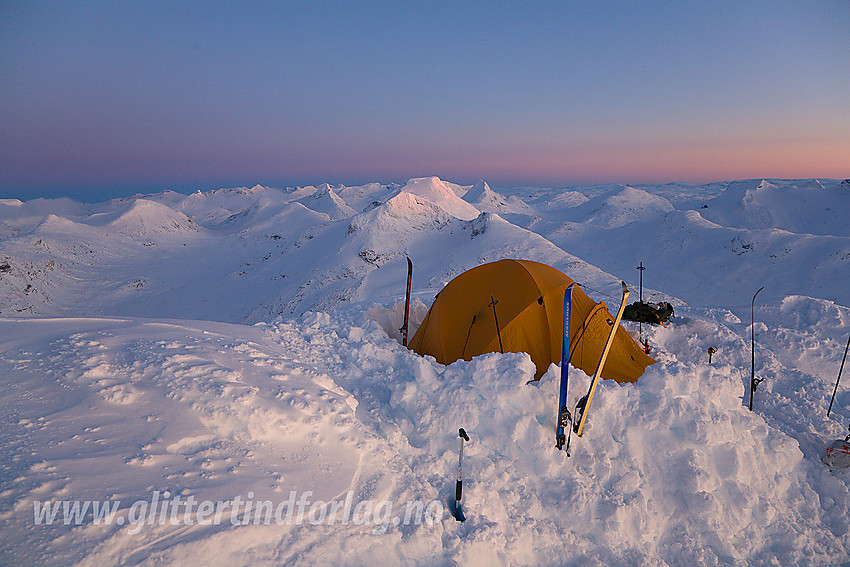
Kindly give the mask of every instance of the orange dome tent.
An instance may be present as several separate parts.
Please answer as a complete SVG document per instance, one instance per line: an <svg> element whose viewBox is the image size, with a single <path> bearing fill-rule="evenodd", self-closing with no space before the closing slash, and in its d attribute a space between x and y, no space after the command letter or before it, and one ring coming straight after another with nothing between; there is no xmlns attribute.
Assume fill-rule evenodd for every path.
<svg viewBox="0 0 850 567"><path fill-rule="evenodd" d="M534 261L506 259L474 267L454 278L439 293L422 323L407 346L421 355L430 355L443 365L489 352L527 352L536 366L535 379L539 379L553 362L557 364L561 362L564 291L574 281L555 268ZM604 302L596 303L580 287L573 291L571 318L570 363L590 375L594 372L614 320ZM657 362L645 354L621 325L617 331L602 375L602 379L613 379L619 382L634 382L641 376L647 366Z"/></svg>

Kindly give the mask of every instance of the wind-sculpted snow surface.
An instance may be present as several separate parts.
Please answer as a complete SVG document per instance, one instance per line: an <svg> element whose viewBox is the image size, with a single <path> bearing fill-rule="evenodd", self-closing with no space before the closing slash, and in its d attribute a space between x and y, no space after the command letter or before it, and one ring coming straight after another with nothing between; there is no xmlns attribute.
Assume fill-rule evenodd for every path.
<svg viewBox="0 0 850 567"><path fill-rule="evenodd" d="M0 461L0 564L419 565L846 565L850 556L850 476L820 462L826 444L845 435L850 415L849 390L839 387L830 418L825 417L850 325L850 238L831 217L850 181L773 181L697 186L599 186L568 189L492 189L484 182L465 187L429 177L386 185L222 189L185 196L171 192L92 204L63 201L0 199L0 420L3 457ZM673 301L677 314L667 327L642 327L657 360L635 384L599 383L584 436L572 439L572 458L555 449L555 416L560 370L554 367L537 383L528 355L493 353L444 367L399 345L407 255L414 260L411 334L436 295L451 278L480 263L511 257L542 261L574 277L595 300L608 300L623 278L637 293L638 263L646 265L644 297ZM464 524L447 513L454 495L459 426L472 438L464 448ZM755 373L763 381L748 412L751 332L756 336ZM572 407L588 387L589 377L571 368L568 402ZM749 319L753 292L763 285L752 328Z"/></svg>
<svg viewBox="0 0 850 567"><path fill-rule="evenodd" d="M539 383L530 383L535 368L526 354L491 354L445 367L402 348L370 320L319 314L251 327L202 322L122 319L8 320L0 321L3 374L16 380L4 383L4 444L10 456L3 468L4 552L11 560L43 564L283 564L395 565L402 564L527 565L573 564L839 564L847 559L850 499L847 474L829 472L818 460L823 442L842 428L823 414L830 388L822 373L837 361L836 329L807 332L803 341L795 331L814 312L838 310L846 323L849 310L805 298L790 298L778 311L761 309L759 372L765 379L753 413L743 405L747 326L729 311L684 310L675 326L648 331L659 360L636 384L600 383L584 437L573 439L572 458L554 448L554 421L559 372L553 366ZM45 502L109 501L116 510L110 522L45 523ZM458 426L472 436L464 452L466 523L457 523L446 511L454 489ZM246 511L245 503L283 505L293 492L306 500L301 520ZM199 523L180 506L190 499L229 504L219 522ZM341 504L332 523L315 503L342 502L347 498L383 511L344 516ZM151 504L155 490L161 503L178 501L160 518L139 522L139 502ZM432 506L428 521L404 522L404 509L410 501ZM570 403L587 388L589 377L571 368ZM814 342L824 351L803 370L786 365L810 352ZM846 393L838 399L839 418L850 419ZM711 366L703 350L708 343L719 349ZM773 326L789 314L793 328ZM36 502L43 512L40 525L33 520Z"/></svg>

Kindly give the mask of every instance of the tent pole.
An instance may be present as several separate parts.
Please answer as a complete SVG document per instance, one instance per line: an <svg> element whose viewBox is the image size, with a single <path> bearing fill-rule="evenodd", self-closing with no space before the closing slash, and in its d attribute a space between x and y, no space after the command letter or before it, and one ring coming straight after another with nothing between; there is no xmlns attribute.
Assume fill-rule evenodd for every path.
<svg viewBox="0 0 850 567"><path fill-rule="evenodd" d="M498 300L495 300L491 294L491 303L488 305L491 306L493 310L496 327L500 348L500 352L504 355L504 351L500 331L498 320L495 307L499 302Z"/></svg>

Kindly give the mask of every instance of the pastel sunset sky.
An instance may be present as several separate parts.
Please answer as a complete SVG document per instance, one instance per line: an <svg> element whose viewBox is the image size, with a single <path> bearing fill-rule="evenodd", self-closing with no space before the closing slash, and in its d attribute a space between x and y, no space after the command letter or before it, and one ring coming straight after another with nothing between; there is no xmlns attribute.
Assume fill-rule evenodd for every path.
<svg viewBox="0 0 850 567"><path fill-rule="evenodd" d="M703 182L762 177L805 178L850 178L850 3L846 1L455 2L216 2L50 2L6 0L0 4L0 197L70 196L90 199L169 189L181 191L258 184L280 186L401 181L430 174L462 184L484 179L494 186L529 185L552 186L610 182L628 183Z"/></svg>

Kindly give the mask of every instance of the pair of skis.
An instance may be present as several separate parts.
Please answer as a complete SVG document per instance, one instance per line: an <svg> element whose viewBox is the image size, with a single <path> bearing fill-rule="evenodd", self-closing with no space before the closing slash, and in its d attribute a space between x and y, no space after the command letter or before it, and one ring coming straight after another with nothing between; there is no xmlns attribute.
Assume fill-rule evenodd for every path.
<svg viewBox="0 0 850 567"><path fill-rule="evenodd" d="M568 286L565 292L564 303L564 315L562 349L561 375L556 436L556 448L564 450L569 458L570 439L572 430L581 437L587 418L590 405L624 311L629 294L628 289L625 282L621 282L622 288L622 296L621 303L590 384L587 394L579 400L576 406L574 419L567 406L568 374L570 350L570 326L572 295L575 284Z"/></svg>

